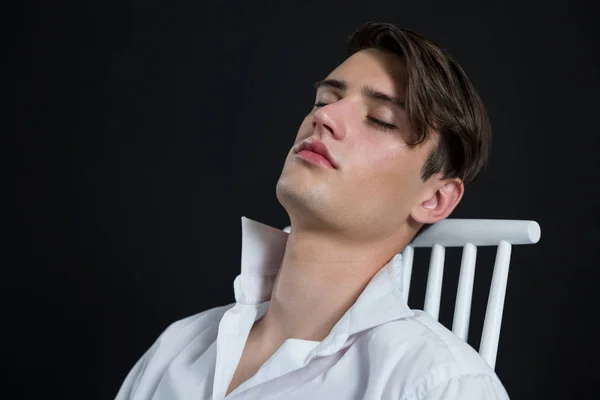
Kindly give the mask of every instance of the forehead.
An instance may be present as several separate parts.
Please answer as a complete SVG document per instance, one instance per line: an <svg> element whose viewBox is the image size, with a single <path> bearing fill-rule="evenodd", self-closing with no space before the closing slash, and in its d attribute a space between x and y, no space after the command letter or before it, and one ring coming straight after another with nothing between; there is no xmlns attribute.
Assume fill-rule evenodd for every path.
<svg viewBox="0 0 600 400"><path fill-rule="evenodd" d="M385 52L375 49L366 49L355 53L347 59L330 73L327 78L341 78L348 82L350 88L358 88L363 85L375 86L379 89L391 91L396 93L389 93L397 96L403 95L404 91L406 79L406 72L403 59L399 56L389 52Z"/></svg>

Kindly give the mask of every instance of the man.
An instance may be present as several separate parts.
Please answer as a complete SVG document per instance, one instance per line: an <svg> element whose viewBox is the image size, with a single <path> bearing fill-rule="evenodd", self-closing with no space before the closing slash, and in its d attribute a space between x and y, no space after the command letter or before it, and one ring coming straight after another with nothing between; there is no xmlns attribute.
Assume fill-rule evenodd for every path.
<svg viewBox="0 0 600 400"><path fill-rule="evenodd" d="M291 221L290 234L242 217L243 240L241 273L234 282L236 303L203 312L172 324L131 370L116 399L408 399L505 399L509 398L494 372L473 349L422 311L411 311L402 297L401 251L424 227L446 218L461 200L465 185L473 181L485 166L492 135L483 105L462 69L445 51L417 34L385 23L366 23L349 40L349 57L317 85L316 102L300 127L275 190Z"/></svg>

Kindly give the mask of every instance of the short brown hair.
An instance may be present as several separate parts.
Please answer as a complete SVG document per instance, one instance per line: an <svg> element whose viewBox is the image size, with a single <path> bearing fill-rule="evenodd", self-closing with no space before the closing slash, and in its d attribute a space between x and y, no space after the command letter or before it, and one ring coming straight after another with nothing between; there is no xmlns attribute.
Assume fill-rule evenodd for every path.
<svg viewBox="0 0 600 400"><path fill-rule="evenodd" d="M348 40L349 56L364 49L372 48L397 54L404 60L406 71L406 83L405 105L411 130L416 139L411 145L418 145L425 142L433 131L439 133L439 140L437 148L431 152L422 170L422 180L426 180L436 173L442 173L444 178L459 178L467 185L475 180L486 166L491 144L491 128L483 103L463 70L450 54L432 41L412 31L400 28L392 24L380 22L368 22L355 31Z"/></svg>

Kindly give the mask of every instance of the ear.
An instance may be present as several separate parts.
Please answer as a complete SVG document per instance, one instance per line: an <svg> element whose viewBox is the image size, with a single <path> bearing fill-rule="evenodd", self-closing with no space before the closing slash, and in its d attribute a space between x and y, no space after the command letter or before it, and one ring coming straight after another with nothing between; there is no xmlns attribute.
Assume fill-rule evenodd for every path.
<svg viewBox="0 0 600 400"><path fill-rule="evenodd" d="M444 219L454 210L462 198L464 191L464 185L461 179L455 178L453 179L437 181L433 188L427 192L411 213L411 217L416 221L422 224L432 224Z"/></svg>

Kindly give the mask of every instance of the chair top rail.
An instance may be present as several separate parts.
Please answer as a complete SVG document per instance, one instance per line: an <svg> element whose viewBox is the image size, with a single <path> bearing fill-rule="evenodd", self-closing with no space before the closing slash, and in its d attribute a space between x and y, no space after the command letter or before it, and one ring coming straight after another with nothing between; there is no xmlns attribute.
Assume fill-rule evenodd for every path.
<svg viewBox="0 0 600 400"><path fill-rule="evenodd" d="M415 247L432 247L435 243L445 247L463 247L467 242L477 246L497 246L502 240L514 245L533 244L538 242L541 236L541 228L537 222L529 220L481 219L444 219L430 227L408 245Z"/></svg>

